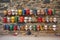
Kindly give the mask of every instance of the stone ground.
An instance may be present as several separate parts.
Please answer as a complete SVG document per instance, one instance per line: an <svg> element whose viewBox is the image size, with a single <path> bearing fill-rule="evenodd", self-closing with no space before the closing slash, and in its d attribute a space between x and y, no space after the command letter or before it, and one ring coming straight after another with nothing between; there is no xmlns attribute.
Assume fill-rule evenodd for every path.
<svg viewBox="0 0 60 40"><path fill-rule="evenodd" d="M0 35L0 40L60 40L60 36L45 36L35 37L31 36L33 37L29 36L19 36L7 35Z"/></svg>

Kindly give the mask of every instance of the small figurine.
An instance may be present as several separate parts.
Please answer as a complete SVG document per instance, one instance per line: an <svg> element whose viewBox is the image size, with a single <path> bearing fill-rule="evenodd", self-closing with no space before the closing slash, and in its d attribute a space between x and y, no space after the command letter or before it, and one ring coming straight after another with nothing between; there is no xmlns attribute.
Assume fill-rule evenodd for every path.
<svg viewBox="0 0 60 40"><path fill-rule="evenodd" d="M27 35L31 35L31 31L28 29L27 31Z"/></svg>

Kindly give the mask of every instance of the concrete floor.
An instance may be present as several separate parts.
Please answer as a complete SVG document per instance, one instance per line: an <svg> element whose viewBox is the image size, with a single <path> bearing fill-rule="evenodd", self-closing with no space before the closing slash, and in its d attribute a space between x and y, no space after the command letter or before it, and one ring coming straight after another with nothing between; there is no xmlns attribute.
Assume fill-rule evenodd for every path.
<svg viewBox="0 0 60 40"><path fill-rule="evenodd" d="M60 40L60 37L58 36L43 36L37 37L25 36L18 36L8 35L4 35L2 36L1 34L0 39L1 40Z"/></svg>

